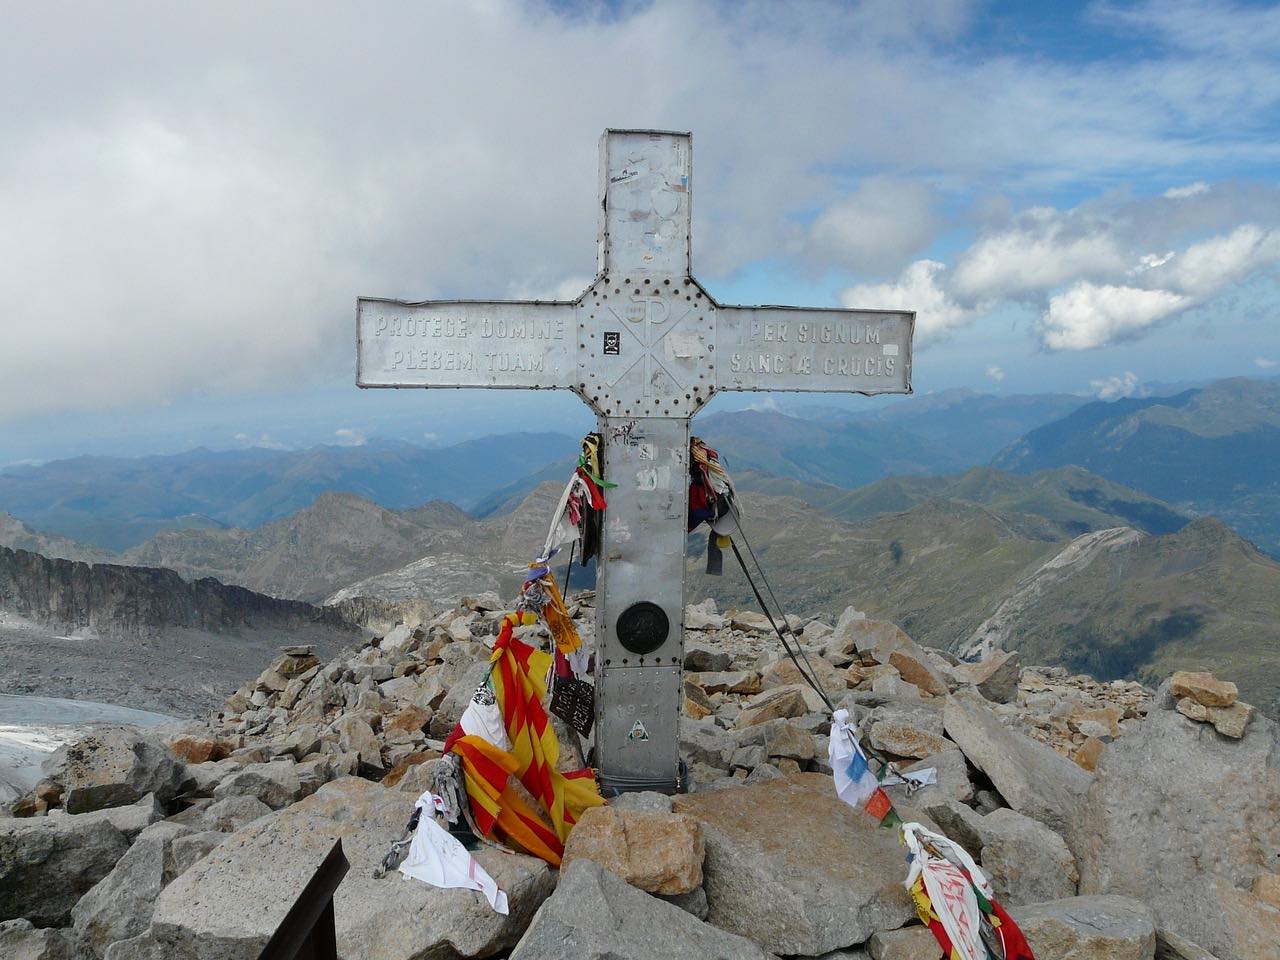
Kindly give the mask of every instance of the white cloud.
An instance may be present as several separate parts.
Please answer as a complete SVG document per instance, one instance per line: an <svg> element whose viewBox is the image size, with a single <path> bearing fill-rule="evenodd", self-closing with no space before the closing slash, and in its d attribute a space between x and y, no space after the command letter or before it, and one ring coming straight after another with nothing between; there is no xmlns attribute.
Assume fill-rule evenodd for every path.
<svg viewBox="0 0 1280 960"><path fill-rule="evenodd" d="M428 443L434 445L440 443L440 435L431 431L425 431L422 435L423 439Z"/></svg>
<svg viewBox="0 0 1280 960"><path fill-rule="evenodd" d="M1006 378L1006 374L1000 366L996 365L991 365L986 368L986 375L990 378L998 382L1002 381Z"/></svg>
<svg viewBox="0 0 1280 960"><path fill-rule="evenodd" d="M1255 365L1262 369L1271 369L1280 366L1280 361L1262 357L1257 357L1254 361Z"/></svg>
<svg viewBox="0 0 1280 960"><path fill-rule="evenodd" d="M1108 401L1142 394L1141 383L1137 375L1133 371L1128 371L1123 374L1089 381L1091 390L1098 399Z"/></svg>
<svg viewBox="0 0 1280 960"><path fill-rule="evenodd" d="M1039 328L1043 345L1052 350L1086 350L1138 336L1153 325L1192 305L1190 298L1169 291L1110 285L1096 285L1087 281L1079 281L1064 292L1050 297L1047 311L1040 321Z"/></svg>
<svg viewBox="0 0 1280 960"><path fill-rule="evenodd" d="M934 260L919 260L907 267L896 281L891 283L857 285L846 290L840 295L843 305L850 308L915 310L917 314L914 341L918 347L925 347L948 336L955 330L970 324L977 315L976 310L964 308L955 302L946 289L946 265Z"/></svg>
<svg viewBox="0 0 1280 960"><path fill-rule="evenodd" d="M957 260L953 283L956 294L967 301L1038 296L1047 290L1081 275L1114 275L1124 270L1126 258L1116 239L1100 225L1089 224L1085 233L1074 233L1066 218L1049 209L1033 209L1013 228L980 237Z"/></svg>
<svg viewBox="0 0 1280 960"><path fill-rule="evenodd" d="M855 191L827 206L812 224L807 246L808 252L817 259L857 271L879 272L900 265L905 258L918 253L933 239L937 229L933 192L923 183L898 180L886 177L870 177L861 181Z"/></svg>
<svg viewBox="0 0 1280 960"><path fill-rule="evenodd" d="M364 445L367 441L367 437L361 429L344 427L335 430L334 435L339 445L346 446L359 446Z"/></svg>
<svg viewBox="0 0 1280 960"><path fill-rule="evenodd" d="M1218 236L1192 245L1164 266L1174 286L1190 295L1202 298L1216 293L1226 285L1239 279L1257 269L1280 260L1280 231L1267 231L1254 224L1244 224L1225 236Z"/></svg>
<svg viewBox="0 0 1280 960"><path fill-rule="evenodd" d="M661 126L695 130L695 265L710 278L789 252L890 274L932 237L933 198L962 207L969 192L997 183L1017 197L1069 183L1075 190L1158 174L1162 183L1225 160L1246 169L1280 161L1280 142L1257 134L1252 118L1273 116L1280 102L1274 11L1180 4L1139 6L1112 17L1130 37L1162 39L1159 56L1053 60L1054 51L972 50L969 3L746 4L655 0L610 17L558 14L539 2L389 3L377 11L285 0L259 7L122 2L114 4L19 4L6 11L6 35L27 38L0 57L0 90L23 93L0 117L0 267L0 419L351 377L351 319L356 295L501 297L517 286L558 291L560 279L591 273L596 225L596 138L606 125ZM922 335L933 339L973 320L986 297L1040 298L1076 280L1110 284L1149 251L1186 247L1188 233L1225 232L1252 218L1264 229L1275 225L1255 213L1227 222L1235 194L1218 186L1190 197L1153 198L1183 218L1175 243L1144 231L1137 212L1126 229L1066 219L1052 227L1013 223L985 229L948 288L942 267L911 266L899 281L921 296Z"/></svg>
<svg viewBox="0 0 1280 960"><path fill-rule="evenodd" d="M1202 181L1197 181L1185 186L1170 188L1163 193L1163 197L1171 199L1186 199L1204 194L1208 192L1210 188L1206 182Z"/></svg>

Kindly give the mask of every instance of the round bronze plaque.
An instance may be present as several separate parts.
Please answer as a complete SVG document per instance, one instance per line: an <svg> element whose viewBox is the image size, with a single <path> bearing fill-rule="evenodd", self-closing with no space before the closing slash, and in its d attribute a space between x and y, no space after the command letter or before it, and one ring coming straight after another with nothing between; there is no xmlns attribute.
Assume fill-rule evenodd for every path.
<svg viewBox="0 0 1280 960"><path fill-rule="evenodd" d="M616 631L619 641L626 650L637 655L645 655L659 648L668 638L670 630L669 618L663 609L655 603L648 601L642 601L629 606L619 617L616 624Z"/></svg>

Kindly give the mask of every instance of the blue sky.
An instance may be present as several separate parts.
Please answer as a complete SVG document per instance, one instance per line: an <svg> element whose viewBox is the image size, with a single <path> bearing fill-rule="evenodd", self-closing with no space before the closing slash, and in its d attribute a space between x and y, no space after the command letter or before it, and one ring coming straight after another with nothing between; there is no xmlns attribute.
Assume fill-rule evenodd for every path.
<svg viewBox="0 0 1280 960"><path fill-rule="evenodd" d="M1280 373L1280 7L1259 3L808 2L477 3L222 5L200 9L143 2L100 7L33 5L10 12L0 57L0 288L0 464L92 452L133 455L203 445L353 443L380 436L432 443L547 424L577 433L591 421L573 397L356 391L351 336L355 296L444 297L572 296L587 283L594 263L596 137L605 125L691 129L695 135L695 270L721 301L912 308L919 312L915 388L1123 395L1147 383ZM719 397L717 407L760 401Z"/></svg>

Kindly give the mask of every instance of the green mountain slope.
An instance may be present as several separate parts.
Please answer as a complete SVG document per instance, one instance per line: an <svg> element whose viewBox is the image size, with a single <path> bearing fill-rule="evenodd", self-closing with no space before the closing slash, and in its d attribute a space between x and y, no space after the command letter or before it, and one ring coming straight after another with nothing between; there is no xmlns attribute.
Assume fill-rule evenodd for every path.
<svg viewBox="0 0 1280 960"><path fill-rule="evenodd" d="M998 468L1026 474L1072 463L1195 513L1217 515L1272 555L1280 555L1280 382L1234 378L1170 397L1120 400L1110 403L1092 403L1056 422L1038 428L1002 452L992 463Z"/></svg>

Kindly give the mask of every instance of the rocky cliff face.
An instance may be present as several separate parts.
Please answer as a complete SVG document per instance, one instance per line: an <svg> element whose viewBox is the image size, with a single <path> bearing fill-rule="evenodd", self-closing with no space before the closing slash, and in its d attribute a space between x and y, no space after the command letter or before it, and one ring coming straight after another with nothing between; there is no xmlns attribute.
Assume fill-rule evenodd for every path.
<svg viewBox="0 0 1280 960"><path fill-rule="evenodd" d="M211 579L187 582L172 570L52 559L27 551L0 547L0 607L30 620L71 629L90 629L108 635L148 636L169 628L184 628L215 632L245 628L296 627L311 623L340 624L340 614L297 601L280 600Z"/></svg>

